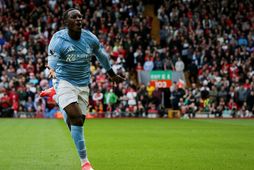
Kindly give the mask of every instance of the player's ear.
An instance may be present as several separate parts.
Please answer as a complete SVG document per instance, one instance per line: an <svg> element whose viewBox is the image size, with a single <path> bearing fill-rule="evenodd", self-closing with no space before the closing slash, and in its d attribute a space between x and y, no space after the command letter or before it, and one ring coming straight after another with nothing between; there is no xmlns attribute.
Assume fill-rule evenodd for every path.
<svg viewBox="0 0 254 170"><path fill-rule="evenodd" d="M64 18L63 23L66 28L68 26L68 22L66 18Z"/></svg>
<svg viewBox="0 0 254 170"><path fill-rule="evenodd" d="M65 14L63 17L63 22L64 26L67 26L68 24L68 16L67 15L69 14Z"/></svg>

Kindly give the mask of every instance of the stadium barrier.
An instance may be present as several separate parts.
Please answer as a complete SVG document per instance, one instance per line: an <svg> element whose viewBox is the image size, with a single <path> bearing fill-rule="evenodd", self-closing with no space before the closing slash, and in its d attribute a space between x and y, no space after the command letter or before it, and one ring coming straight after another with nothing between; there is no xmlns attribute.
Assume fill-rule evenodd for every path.
<svg viewBox="0 0 254 170"><path fill-rule="evenodd" d="M181 117L181 113L180 110L176 110L170 109L168 111L168 118L180 118Z"/></svg>
<svg viewBox="0 0 254 170"><path fill-rule="evenodd" d="M19 118L35 118L36 116L35 112L18 112L16 116Z"/></svg>

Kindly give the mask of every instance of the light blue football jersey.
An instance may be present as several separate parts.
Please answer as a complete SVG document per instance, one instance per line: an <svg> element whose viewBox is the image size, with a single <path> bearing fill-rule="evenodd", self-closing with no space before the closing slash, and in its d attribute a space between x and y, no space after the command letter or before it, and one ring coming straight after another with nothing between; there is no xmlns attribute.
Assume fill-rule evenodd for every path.
<svg viewBox="0 0 254 170"><path fill-rule="evenodd" d="M96 36L87 30L82 30L81 36L79 40L75 40L71 39L66 28L55 33L52 38L48 47L48 63L49 67L54 69L58 80L62 79L67 81L74 85L79 86L87 86L90 81L90 60L94 54L101 64L107 71L111 68L108 55L105 51L103 47L100 43Z"/></svg>

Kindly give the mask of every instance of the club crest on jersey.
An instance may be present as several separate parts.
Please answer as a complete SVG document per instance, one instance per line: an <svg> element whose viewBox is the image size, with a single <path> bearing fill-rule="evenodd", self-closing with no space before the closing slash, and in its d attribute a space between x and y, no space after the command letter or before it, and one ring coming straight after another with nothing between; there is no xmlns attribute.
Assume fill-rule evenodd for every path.
<svg viewBox="0 0 254 170"><path fill-rule="evenodd" d="M85 51L87 54L91 54L92 52L91 48L86 48Z"/></svg>

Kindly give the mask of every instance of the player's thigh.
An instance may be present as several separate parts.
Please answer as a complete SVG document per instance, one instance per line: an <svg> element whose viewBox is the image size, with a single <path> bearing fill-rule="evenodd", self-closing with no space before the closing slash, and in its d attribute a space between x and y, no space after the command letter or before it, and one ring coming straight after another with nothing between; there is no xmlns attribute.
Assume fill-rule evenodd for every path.
<svg viewBox="0 0 254 170"><path fill-rule="evenodd" d="M70 83L64 80L60 80L57 88L56 89L56 96L58 104L61 108L66 109L64 108L72 103L78 102L78 90Z"/></svg>
<svg viewBox="0 0 254 170"><path fill-rule="evenodd" d="M78 89L80 89L78 97L78 103L82 112L83 115L86 115L88 105L89 101L88 103L89 99L89 88L87 87L81 87Z"/></svg>

